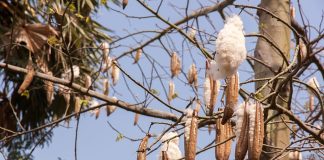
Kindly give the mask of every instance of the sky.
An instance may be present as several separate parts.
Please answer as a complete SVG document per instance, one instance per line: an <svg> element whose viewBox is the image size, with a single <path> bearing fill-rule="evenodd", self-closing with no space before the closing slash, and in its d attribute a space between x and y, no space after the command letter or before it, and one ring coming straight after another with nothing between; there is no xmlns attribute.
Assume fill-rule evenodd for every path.
<svg viewBox="0 0 324 160"><path fill-rule="evenodd" d="M134 114L118 108L111 116L107 117L105 112L102 108L99 119L97 119L89 113L81 115L78 134L77 148L78 160L113 160L118 159L123 160L136 159L136 151L140 141L132 142L124 138L117 142L118 133L108 126L108 121L125 136L135 139L143 138L145 134L139 130L137 126L133 126ZM54 129L54 135L51 143L47 146L37 148L33 154L35 160L70 160L74 159L75 128L76 124L75 119L72 119L68 127L66 123L61 123L60 126ZM141 30L156 30L156 28L165 28L168 26L157 19L128 19L120 13L114 11L101 8L98 14L92 16L105 26L113 30L111 34L123 36ZM310 23L317 26L324 10L324 2L321 0L302 1L305 14L309 17ZM145 41L147 35L152 36L156 34L154 34L141 35L125 40L117 44L112 44L111 55L116 56L125 51L129 50L129 46L138 46L138 43ZM178 0L177 2L170 0L166 0L162 6L160 14L171 22L175 22L183 17L175 12L171 3L177 6L185 7L186 0ZM125 14L133 16L147 16L152 15L142 7L135 1L130 0L128 5L125 10L111 3L109 4L113 10L117 10ZM169 60L161 48L158 43L154 43L149 47L143 49L145 53L158 59L159 63L166 67L169 65ZM144 77L140 74L138 66L132 64L133 58L128 56L122 59L119 63L137 80L142 81ZM121 78L119 83L114 88L117 92L111 91L110 96L115 96L125 101L135 102ZM244 12L240 15L244 23L245 33L258 33L257 22ZM205 63L203 56L199 55L196 59L183 59L184 68L188 68L192 61L195 61L200 69L200 85L202 82L203 70ZM209 135L205 128L201 131L198 137L200 142L198 148L202 148L216 137L214 131ZM189 88L182 85L183 78L174 80L177 86L177 92L181 98L186 98L192 95ZM251 79L253 75L249 73L253 70L245 62L240 68L240 81ZM146 131L151 121L157 122L162 120L141 116L139 117L139 125ZM211 13L210 17L219 31L222 27L223 23L218 13ZM197 156L197 160L214 159L214 149L210 149L204 153ZM174 41L170 43L177 47L183 44L183 37L176 35L170 35ZM144 92L133 84L129 83L139 100L144 96ZM161 125L154 125L151 132L157 135L167 127ZM247 50L255 48L255 38L246 38ZM176 100L171 104L183 110L185 106L184 101ZM150 63L145 59L140 61L143 66L144 73L150 73L150 67L144 67ZM199 8L197 1L191 1L189 8L189 14L195 9ZM235 4L248 4L255 5L260 2L255 0L246 1L240 0ZM231 14L238 14L241 10L231 7L225 11ZM199 24L208 32L211 28L204 19ZM150 105L162 110L167 111L166 107L162 108L160 103L153 101ZM159 0L148 0L148 4L154 8L158 5ZM148 156L149 160L157 159L158 152L156 151ZM161 85L156 84L156 89L160 91L161 97L165 98ZM254 85L245 85L244 88L253 92ZM163 83L166 87L170 79L165 77ZM210 4L210 2L204 1L203 6ZM199 52L193 48L190 52ZM155 138L151 138L149 144L153 142ZM319 78L320 83L323 84L323 79ZM297 21L300 21L299 16L297 16ZM181 144L181 150L183 151L183 146ZM250 50L249 54L254 54ZM181 137L180 144L183 142ZM254 13L254 10L248 10ZM179 51L182 52L188 52L190 51ZM166 68L167 72L170 69Z"/></svg>

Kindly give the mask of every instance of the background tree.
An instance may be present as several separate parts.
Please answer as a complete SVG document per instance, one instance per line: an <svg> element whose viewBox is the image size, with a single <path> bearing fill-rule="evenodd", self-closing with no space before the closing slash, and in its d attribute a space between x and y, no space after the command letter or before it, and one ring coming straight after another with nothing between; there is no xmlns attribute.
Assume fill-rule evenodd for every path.
<svg viewBox="0 0 324 160"><path fill-rule="evenodd" d="M262 156L269 158L288 158L287 154L293 151L305 152L304 157L322 159L323 155L322 148L324 140L323 133L323 103L322 99L323 75L322 54L323 48L323 34L322 21L318 21L319 25L307 22L305 14L299 1L294 2L298 15L294 16L295 10L289 1L236 2L229 0L214 2L205 0L176 2L168 1L127 1L69 1L58 0L54 1L0 1L0 21L1 45L0 64L1 82L0 124L1 152L6 159L31 158L34 149L51 141L53 129L61 125L69 126L70 118L76 130L74 152L75 160L78 156L78 129L80 121L80 114L92 112L97 118L102 110L106 110L108 115L112 114L107 125L117 133L117 141L127 139L138 146L140 140L145 139L141 143L142 148L133 148L134 152L147 154L149 158L155 159L155 151L159 146L158 140L167 132L174 131L180 136L180 149L192 153L186 157L195 157L194 152L205 153L206 157L211 158L210 149L216 147L221 148L221 143L214 144L215 136L208 132L216 129L216 136L222 135L217 130L225 131L229 137L216 137L217 142L231 142L235 137L230 131L235 125L235 117L231 119L232 125L226 124L228 131L223 130L219 121L223 115L223 111L217 109L228 105L228 92L231 91L230 80L217 82L209 79L210 94L206 94L207 80L205 61L211 59L215 53L215 41L226 17L234 13L243 17L248 53L247 59L240 67L240 95L239 102L246 100L261 102L264 107L264 129L265 135ZM126 120L116 115L124 115L123 111L114 112L115 108L121 108L134 114L134 129L129 133L111 122ZM112 32L118 17L124 17L135 29L127 29L123 32ZM107 19L108 29L94 16L107 8L109 14L115 15L117 19ZM187 141L182 139L183 134L190 139L191 148L182 147ZM132 8L143 11L143 13L128 13ZM259 24L259 32L248 27ZM311 76L320 80L317 84L312 80L307 83ZM198 134L197 149L194 140L194 134ZM186 135L185 128L189 128L190 135ZM194 127L196 123L199 128L197 133ZM185 108L193 108L191 113Z"/></svg>

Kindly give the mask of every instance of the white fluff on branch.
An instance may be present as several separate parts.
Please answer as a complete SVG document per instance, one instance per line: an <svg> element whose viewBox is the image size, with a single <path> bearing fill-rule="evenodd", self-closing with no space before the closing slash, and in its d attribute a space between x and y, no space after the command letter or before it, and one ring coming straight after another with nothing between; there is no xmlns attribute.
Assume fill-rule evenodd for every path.
<svg viewBox="0 0 324 160"><path fill-rule="evenodd" d="M162 160L162 152L165 151L169 159L170 160L176 160L182 158L182 156L181 152L179 148L179 138L177 133L175 132L169 132L164 135L163 136L163 137L159 140L163 142L159 154L158 160Z"/></svg>
<svg viewBox="0 0 324 160"><path fill-rule="evenodd" d="M191 122L192 120L193 110L190 108L189 108L185 110L185 116L186 114L185 121L184 136L186 141L189 141L190 133Z"/></svg>
<svg viewBox="0 0 324 160"><path fill-rule="evenodd" d="M208 74L215 80L222 79L235 73L236 73L239 66L246 58L247 51L245 45L245 39L243 29L243 23L239 16L235 15L228 18L225 23L224 28L220 31L216 40L216 52L214 60L210 61L209 67L207 69Z"/></svg>
<svg viewBox="0 0 324 160"><path fill-rule="evenodd" d="M235 131L236 138L238 139L242 129L242 126L244 115L245 102L244 102L240 104L239 104L236 109L234 113L235 117L236 117L235 122L236 122Z"/></svg>

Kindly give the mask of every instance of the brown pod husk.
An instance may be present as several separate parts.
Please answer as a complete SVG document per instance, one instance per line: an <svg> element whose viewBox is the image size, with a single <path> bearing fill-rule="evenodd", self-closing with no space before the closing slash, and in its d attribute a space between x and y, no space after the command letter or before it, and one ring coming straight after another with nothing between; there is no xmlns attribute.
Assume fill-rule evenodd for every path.
<svg viewBox="0 0 324 160"><path fill-rule="evenodd" d="M118 63L116 62L112 64L112 68L111 75L113 82L114 87L117 83L119 79L120 70L115 63Z"/></svg>
<svg viewBox="0 0 324 160"><path fill-rule="evenodd" d="M134 121L133 125L136 126L138 124L139 116L141 114L136 113L134 117Z"/></svg>
<svg viewBox="0 0 324 160"><path fill-rule="evenodd" d="M255 112L249 112L249 131L251 131L249 134L248 154L249 159L253 160L257 160L260 159L260 154L261 156L263 142L264 134L264 125L263 110L259 102L255 102L257 103L249 107L255 107ZM253 132L253 134L250 133Z"/></svg>
<svg viewBox="0 0 324 160"><path fill-rule="evenodd" d="M197 89L198 85L198 79L197 70L195 64L192 64L190 67L189 71L188 72L188 83L192 85L194 85L195 89Z"/></svg>
<svg viewBox="0 0 324 160"><path fill-rule="evenodd" d="M44 81L46 92L46 97L48 105L49 107L52 103L52 102L54 95L54 87L53 82L49 81ZM52 72L50 72L46 73L50 76L53 76Z"/></svg>
<svg viewBox="0 0 324 160"><path fill-rule="evenodd" d="M85 80L85 88L89 88L91 85L92 81L90 75L86 74L85 75L84 79L85 78L84 82Z"/></svg>
<svg viewBox="0 0 324 160"><path fill-rule="evenodd" d="M233 116L235 106L237 105L238 101L239 84L239 80L238 75L237 73L227 78L228 79L228 83L226 89L226 103L224 111L224 115L221 123L224 124Z"/></svg>
<svg viewBox="0 0 324 160"><path fill-rule="evenodd" d="M137 155L137 160L146 160L146 153L148 141L148 139L152 136L149 134L145 136L142 140L139 146L138 152Z"/></svg>
<svg viewBox="0 0 324 160"><path fill-rule="evenodd" d="M244 158L248 149L248 137L249 125L248 115L246 109L246 103L244 106L244 112L242 124L241 128L240 135L235 135L239 137L237 137L237 141L235 151L235 160L244 160Z"/></svg>
<svg viewBox="0 0 324 160"><path fill-rule="evenodd" d="M26 75L25 75L23 83L21 84L18 90L19 95L20 94L24 92L29 86L32 82L33 78L35 74L35 70L34 70L31 57L30 57L28 61L28 63L26 67L27 71Z"/></svg>
<svg viewBox="0 0 324 160"><path fill-rule="evenodd" d="M216 137L215 142L216 144L224 142L226 140L232 136L233 134L232 128L230 122L225 123L227 124L222 125L221 123L221 119L216 119ZM231 146L232 142L233 141L229 140L228 141L220 145L217 145L215 148L215 156L217 160L228 160L230 155L231 150Z"/></svg>
<svg viewBox="0 0 324 160"><path fill-rule="evenodd" d="M173 81L169 81L169 89L168 96L168 100L169 104L173 99L175 94L175 83L174 85Z"/></svg>

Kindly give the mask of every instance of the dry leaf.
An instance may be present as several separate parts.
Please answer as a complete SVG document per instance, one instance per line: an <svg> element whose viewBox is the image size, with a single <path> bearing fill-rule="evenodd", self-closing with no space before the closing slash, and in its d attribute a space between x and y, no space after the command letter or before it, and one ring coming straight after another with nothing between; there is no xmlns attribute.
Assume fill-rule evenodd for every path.
<svg viewBox="0 0 324 160"><path fill-rule="evenodd" d="M18 25L13 31L12 37L13 37L14 42L19 43L23 42L25 43L27 48L33 53L37 53L46 44L49 37L58 35L58 32L52 27L48 25L44 25L39 23L34 23L36 24L26 24ZM11 33L8 33L5 35L11 37Z"/></svg>

